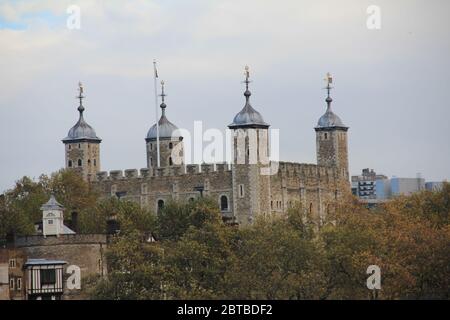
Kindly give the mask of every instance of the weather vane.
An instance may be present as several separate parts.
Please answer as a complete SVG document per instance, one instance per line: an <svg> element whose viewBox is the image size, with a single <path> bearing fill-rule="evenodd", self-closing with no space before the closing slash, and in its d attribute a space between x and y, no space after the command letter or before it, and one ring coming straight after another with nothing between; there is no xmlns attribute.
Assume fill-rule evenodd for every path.
<svg viewBox="0 0 450 320"><path fill-rule="evenodd" d="M79 92L79 96L76 98L78 98L80 102L79 110L81 113L84 109L84 107L82 105L82 99L84 98L83 93L84 92L83 85L80 80L79 82L78 87Z"/></svg>
<svg viewBox="0 0 450 320"><path fill-rule="evenodd" d="M164 102L164 98L166 95L164 91L164 87L165 83L163 79L161 82L161 92L160 96L162 97L162 102Z"/></svg>
<svg viewBox="0 0 450 320"><path fill-rule="evenodd" d="M328 85L324 88L327 89L328 97L330 97L330 90L333 88L329 85L331 85L333 80L332 81L332 77L330 73L328 71L324 80L325 80L327 84Z"/></svg>
<svg viewBox="0 0 450 320"><path fill-rule="evenodd" d="M245 66L245 70L244 74L246 78L247 79L243 82L246 83L246 88L248 91L248 85L251 81L249 79L250 75L249 71L249 67L247 66Z"/></svg>

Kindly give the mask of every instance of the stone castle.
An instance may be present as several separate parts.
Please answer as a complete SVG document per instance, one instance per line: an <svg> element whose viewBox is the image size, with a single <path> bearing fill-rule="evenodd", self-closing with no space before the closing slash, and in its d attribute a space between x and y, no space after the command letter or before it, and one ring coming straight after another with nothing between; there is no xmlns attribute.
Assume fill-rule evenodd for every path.
<svg viewBox="0 0 450 320"><path fill-rule="evenodd" d="M264 121L262 115L250 105L249 77L248 67L246 70L245 105L228 127L231 131L233 154L231 163L197 164L185 165L183 139L177 127L167 119L164 85L162 82L161 105L162 114L158 122L150 128L146 138L147 168L140 169L116 170L109 173L101 171L100 150L101 139L97 136L95 130L84 120L83 89L80 83L79 97L79 120L70 130L66 138L62 140L65 146L65 168L76 170L106 197L117 196L140 203L156 212L170 200L189 201L203 195L217 199L224 220L242 225L250 224L257 215L283 214L293 205L300 203L305 212L320 221L333 209L333 205L343 193L350 192L348 166L347 127L331 109L330 85L332 81L331 75L327 74L327 105L325 113L321 116L315 129L316 137L317 164L264 161L270 153L268 134L270 125Z"/></svg>

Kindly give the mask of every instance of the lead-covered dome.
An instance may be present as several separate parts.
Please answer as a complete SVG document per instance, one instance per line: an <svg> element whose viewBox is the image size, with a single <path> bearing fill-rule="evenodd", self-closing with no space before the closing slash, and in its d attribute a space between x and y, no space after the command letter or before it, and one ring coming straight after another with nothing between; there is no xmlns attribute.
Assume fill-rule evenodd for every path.
<svg viewBox="0 0 450 320"><path fill-rule="evenodd" d="M146 141L153 141L157 139L159 129L159 139L183 139L178 130L179 128L168 120L165 113L165 110L167 106L165 103L165 97L166 95L164 91L164 81L161 81L162 91L160 96L162 97L162 102L160 106L161 110L162 110L162 114L158 122L158 129L155 123L149 130L146 137Z"/></svg>
<svg viewBox="0 0 450 320"><path fill-rule="evenodd" d="M339 116L334 113L331 109L331 104L332 100L331 97L327 97L326 101L327 103L327 109L325 113L319 118L318 123L316 128L320 129L323 128L347 128L342 121Z"/></svg>
<svg viewBox="0 0 450 320"><path fill-rule="evenodd" d="M245 69L246 80L244 81L246 85L246 90L244 94L246 101L244 108L233 118L233 123L228 126L230 129L245 128L268 128L270 125L265 122L261 114L252 107L250 103L250 99L251 93L248 88L249 82L250 84L249 77L249 70L247 66Z"/></svg>
<svg viewBox="0 0 450 320"><path fill-rule="evenodd" d="M82 103L83 98L84 100L83 91L83 87L81 83L79 83L79 96L77 97L80 101L80 104L78 108L79 114L79 119L77 123L70 129L67 136L62 141L65 143L75 142L82 141L88 141L100 143L101 139L97 136L95 131L84 119L83 114L85 109Z"/></svg>

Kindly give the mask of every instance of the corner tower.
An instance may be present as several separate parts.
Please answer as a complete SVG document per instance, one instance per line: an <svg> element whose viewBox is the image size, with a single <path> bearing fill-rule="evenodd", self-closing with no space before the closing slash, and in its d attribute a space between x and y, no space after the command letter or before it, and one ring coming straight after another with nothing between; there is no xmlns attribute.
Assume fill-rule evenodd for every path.
<svg viewBox="0 0 450 320"><path fill-rule="evenodd" d="M326 100L327 106L326 112L321 116L315 129L316 133L316 143L317 161L318 165L338 167L347 178L348 181L348 150L347 135L348 127L344 125L340 118L331 110L331 102L333 101L330 94L332 79L331 75L328 72L325 79L327 83L327 96Z"/></svg>
<svg viewBox="0 0 450 320"><path fill-rule="evenodd" d="M244 108L234 117L233 123L228 126L232 130L233 160L232 170L233 188L233 201L235 218L237 223L244 225L252 223L257 214L265 215L270 213L270 177L265 171L269 166L268 159L269 151L268 130L270 125L264 121L262 115L251 106L250 101L251 92L249 90L249 68L245 67L245 80L246 88L244 95L246 100Z"/></svg>
<svg viewBox="0 0 450 320"><path fill-rule="evenodd" d="M80 81L79 86L79 94L77 98L79 101L79 105L78 109L79 113L79 120L69 131L67 137L62 140L65 145L65 168L73 169L80 173L85 180L90 181L94 180L96 173L100 171L100 147L101 139L97 137L94 129L85 122L83 115L85 109L83 105L83 99L85 98L83 95L83 86Z"/></svg>
<svg viewBox="0 0 450 320"><path fill-rule="evenodd" d="M146 139L147 164L148 168L153 169L158 168L158 156L160 161L159 167L163 167L175 165L180 165L184 163L184 157L183 138L178 131L178 127L169 121L166 116L166 109L167 105L165 103L164 81L161 81L161 94L162 102L160 106L162 113L158 123L153 125L148 131ZM159 141L159 151L158 148L158 139Z"/></svg>

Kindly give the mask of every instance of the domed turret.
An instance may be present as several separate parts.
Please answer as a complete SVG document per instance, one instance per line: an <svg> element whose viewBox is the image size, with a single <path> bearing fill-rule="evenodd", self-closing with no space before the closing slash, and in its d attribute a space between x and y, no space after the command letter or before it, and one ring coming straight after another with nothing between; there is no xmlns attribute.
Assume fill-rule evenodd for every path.
<svg viewBox="0 0 450 320"><path fill-rule="evenodd" d="M166 110L164 86L164 81L161 82L162 91L161 92L162 102L160 106L162 113L158 123L153 125L149 130L146 137L147 151L147 160L148 168L153 168L158 167L158 157L159 159L159 166L162 167L182 164L184 161L183 146L182 142L183 138L178 131L179 128L167 119L166 114Z"/></svg>
<svg viewBox="0 0 450 320"><path fill-rule="evenodd" d="M83 114L85 109L82 103L84 98L83 93L83 87L81 83L79 83L79 96L76 98L79 99L79 107L78 105L79 117L78 122L70 129L67 136L61 141L65 144L66 162L66 168L74 169L81 173L84 179L89 181L95 178L96 172L100 171L100 148L99 146L102 140L97 136L95 131L84 119Z"/></svg>

